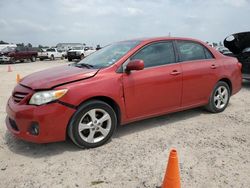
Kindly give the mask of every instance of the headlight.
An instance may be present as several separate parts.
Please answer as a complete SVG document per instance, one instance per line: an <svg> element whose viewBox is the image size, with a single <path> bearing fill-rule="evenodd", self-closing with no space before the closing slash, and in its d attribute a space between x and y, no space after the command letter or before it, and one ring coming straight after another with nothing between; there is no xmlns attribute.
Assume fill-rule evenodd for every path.
<svg viewBox="0 0 250 188"><path fill-rule="evenodd" d="M31 98L29 102L29 104L40 105L51 102L52 101L56 100L60 98L65 95L68 90L67 89L63 89L61 90L57 90L43 91L34 93Z"/></svg>
<svg viewBox="0 0 250 188"><path fill-rule="evenodd" d="M76 51L76 54L79 55L82 53L80 51Z"/></svg>

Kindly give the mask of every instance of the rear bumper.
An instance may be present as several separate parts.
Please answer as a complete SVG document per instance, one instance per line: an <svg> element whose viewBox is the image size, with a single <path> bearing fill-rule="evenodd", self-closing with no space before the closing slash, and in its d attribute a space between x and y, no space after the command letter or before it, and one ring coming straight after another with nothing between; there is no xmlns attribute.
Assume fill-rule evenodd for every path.
<svg viewBox="0 0 250 188"><path fill-rule="evenodd" d="M6 120L6 124L8 129L12 134L21 139L32 142L37 143L45 143L61 141L65 140L66 134L67 125L69 121L75 110L58 103L52 103L40 106L26 105L20 105L16 103L10 98L8 101L6 108L7 115ZM39 135L33 135L30 133L31 127L34 123L39 125Z"/></svg>

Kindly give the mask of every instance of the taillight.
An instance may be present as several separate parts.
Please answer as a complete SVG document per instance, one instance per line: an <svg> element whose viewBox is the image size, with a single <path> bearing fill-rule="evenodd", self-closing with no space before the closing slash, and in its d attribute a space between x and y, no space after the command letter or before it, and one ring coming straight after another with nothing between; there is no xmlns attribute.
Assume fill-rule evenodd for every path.
<svg viewBox="0 0 250 188"><path fill-rule="evenodd" d="M242 65L239 61L237 64L240 70L242 69Z"/></svg>

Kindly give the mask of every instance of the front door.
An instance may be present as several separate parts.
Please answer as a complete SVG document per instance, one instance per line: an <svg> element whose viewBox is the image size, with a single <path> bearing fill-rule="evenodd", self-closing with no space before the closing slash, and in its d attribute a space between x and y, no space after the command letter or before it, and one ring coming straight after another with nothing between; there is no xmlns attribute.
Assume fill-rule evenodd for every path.
<svg viewBox="0 0 250 188"><path fill-rule="evenodd" d="M175 53L174 52L173 43L169 41L164 42L160 42L151 44L144 47L129 59L131 60L136 59L140 59L144 61L145 67L143 70L137 71L131 71L130 74L123 73L123 83L127 116L130 119L137 119L166 112L171 111L180 107L181 101L182 79L182 73L181 68L179 63L176 63Z"/></svg>

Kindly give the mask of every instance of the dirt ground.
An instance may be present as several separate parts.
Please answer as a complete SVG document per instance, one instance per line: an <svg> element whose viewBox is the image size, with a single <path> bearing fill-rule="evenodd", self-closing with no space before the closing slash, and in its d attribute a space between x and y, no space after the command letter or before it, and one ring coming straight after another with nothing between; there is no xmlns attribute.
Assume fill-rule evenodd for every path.
<svg viewBox="0 0 250 188"><path fill-rule="evenodd" d="M243 82L242 90L232 98L228 107L223 113L211 114L199 108L176 113L129 124L118 129L112 140L100 148L80 150L69 141L42 145L25 142L14 138L7 130L5 124L5 108L7 100L15 84L16 74L19 73L22 77L36 71L68 63L64 60L54 61L48 61L29 63L11 64L12 72L7 72L8 65L0 65L0 188L25 187L56 187L113 188L156 187L161 185L170 148L177 148L180 165L181 183L183 188L191 188L240 187L245 188L250 186L250 82Z"/></svg>

